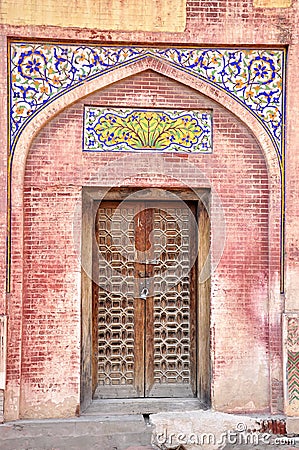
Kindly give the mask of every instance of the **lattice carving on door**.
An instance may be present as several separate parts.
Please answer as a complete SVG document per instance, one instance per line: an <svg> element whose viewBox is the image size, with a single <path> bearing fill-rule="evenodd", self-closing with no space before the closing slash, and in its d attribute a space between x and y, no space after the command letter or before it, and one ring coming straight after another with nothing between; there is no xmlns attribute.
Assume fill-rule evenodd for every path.
<svg viewBox="0 0 299 450"><path fill-rule="evenodd" d="M119 203L106 201L104 206L98 209L96 220L96 235L99 252L98 274L99 286L97 297L98 311L98 381L97 396L109 398L114 397L122 398L146 396L165 397L192 397L195 392L196 339L195 332L195 303L192 252L192 246L196 247L196 242L192 237L195 230L194 210L182 202L129 201Z"/></svg>
<svg viewBox="0 0 299 450"><path fill-rule="evenodd" d="M154 290L156 294L154 298L154 384L166 383L187 384L191 381L190 348L190 267L190 222L190 211L188 207L167 208L167 212L160 209L154 209L154 257L161 262L154 268Z"/></svg>
<svg viewBox="0 0 299 450"><path fill-rule="evenodd" d="M134 377L134 228L133 224L134 210L128 206L120 208L99 208L96 219L96 235L99 251L99 281L98 304L98 385L110 386L133 385Z"/></svg>

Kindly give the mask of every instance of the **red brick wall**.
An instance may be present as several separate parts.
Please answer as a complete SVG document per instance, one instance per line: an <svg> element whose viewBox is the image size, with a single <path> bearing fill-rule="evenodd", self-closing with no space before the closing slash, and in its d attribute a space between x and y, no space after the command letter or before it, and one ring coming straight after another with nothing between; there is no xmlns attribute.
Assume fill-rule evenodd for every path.
<svg viewBox="0 0 299 450"><path fill-rule="evenodd" d="M281 44L290 41L294 27L296 10L297 6L295 1L292 2L292 7L287 8L263 7L258 8L254 6L254 0L232 0L228 2L227 0L214 0L210 1L202 0L187 0L187 28L188 30L200 35L202 39L207 38L209 42L214 38L220 42L228 41L246 43L270 42L273 38L276 44ZM271 0L267 2L271 6Z"/></svg>
<svg viewBox="0 0 299 450"><path fill-rule="evenodd" d="M7 126L7 97L6 92L7 74L6 53L4 50L0 52L0 114L2 118L1 120L0 137L1 158L0 169L0 240L2 241L2 245L0 245L0 314L6 314L6 248L5 244L6 240L5 238L7 225L6 218L7 220L7 155L6 151L7 147L7 134L5 130ZM0 48L4 49L6 45L6 38L0 34Z"/></svg>
<svg viewBox="0 0 299 450"><path fill-rule="evenodd" d="M119 82L69 107L46 125L33 141L26 165L24 195L24 280L22 386L21 416L26 417L54 416L58 410L64 414L74 414L79 395L80 350L80 258L77 232L73 233L74 218L80 209L82 185L116 186L121 179L121 184L170 187L184 183L192 187L212 185L212 199L218 194L224 210L226 237L224 252L216 271L212 275L212 329L213 403L216 408L228 411L265 410L270 409L269 388L268 272L268 176L264 158L257 142L248 128L226 109L189 88L151 71L147 71ZM82 121L84 104L137 107L212 109L214 124L214 152L210 155L135 155L127 160L125 155L109 153L82 153ZM216 203L213 203L211 215L214 226L217 216ZM213 236L212 253L217 255L217 243ZM281 396L281 385L277 396Z"/></svg>

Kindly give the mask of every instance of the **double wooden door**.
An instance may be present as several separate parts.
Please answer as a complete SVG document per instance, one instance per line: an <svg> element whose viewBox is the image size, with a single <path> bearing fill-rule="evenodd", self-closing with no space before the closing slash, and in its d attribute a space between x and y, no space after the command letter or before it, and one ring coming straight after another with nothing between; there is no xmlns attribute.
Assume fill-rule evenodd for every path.
<svg viewBox="0 0 299 450"><path fill-rule="evenodd" d="M195 265L197 246L195 204L181 201L170 201L166 203L154 201L127 201L120 202L103 201L97 210L95 227L97 246L93 278L97 280L97 287L94 301L96 317L95 321L97 386L95 396L100 398L161 397L191 397L196 395L196 294Z"/></svg>

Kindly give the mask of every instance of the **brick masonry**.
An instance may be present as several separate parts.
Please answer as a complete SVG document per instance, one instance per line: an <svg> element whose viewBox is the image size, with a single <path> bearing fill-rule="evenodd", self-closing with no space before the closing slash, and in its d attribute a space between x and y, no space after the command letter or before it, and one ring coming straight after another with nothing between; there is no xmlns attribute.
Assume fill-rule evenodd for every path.
<svg viewBox="0 0 299 450"><path fill-rule="evenodd" d="M5 400L6 418L18 418L21 392L21 416L36 417L73 415L79 402L79 313L78 302L80 287L78 254L72 243L70 221L74 210L78 204L82 183L112 185L120 174L128 184L171 186L174 182L163 174L153 182L147 175L137 177L135 172L144 168L154 171L164 166L170 174L181 174L180 168L184 168L184 181L202 184L202 179L194 176L200 170L206 173L220 197L227 215L227 240L222 260L214 275L212 296L213 398L215 408L226 410L265 410L280 411L282 407L281 301L278 295L279 235L279 197L277 202L277 181L268 163L269 177L264 159L253 134L235 116L199 94L163 77L148 72L142 76L135 76L107 88L88 99L89 103L118 106L209 107L215 109L215 150L214 155L188 158L170 155L151 160L148 156L135 160L136 170L128 171L129 165L115 155L81 155L82 108L87 99L68 108L45 126L36 138L30 151L25 175L24 216L22 201L22 166L17 166L15 172L18 188L13 214L13 236L22 236L24 219L24 250L16 239L13 256L13 290L6 298L2 290L2 312L9 314L7 388ZM155 43L224 45L289 46L287 82L292 94L287 96L287 154L286 277L285 310L298 312L298 215L298 156L297 152L298 90L297 66L298 56L298 3L294 0L290 8L254 8L253 2L208 2L188 0L186 12L186 31L181 33L108 31L99 28L93 30L52 27L1 26L2 59L0 74L2 123L1 128L2 157L1 174L1 237L5 243L6 215L5 188L6 168L6 37L58 39L110 43ZM5 252L1 245L1 286L5 284ZM46 116L37 120L37 127L45 123ZM232 329L230 319L235 316L239 318ZM272 224L268 243L267 220ZM25 268L23 280L21 264L23 259ZM46 232L51 223L51 238ZM231 339L238 333L238 341ZM110 83L116 81L111 74ZM196 168L193 173L188 164ZM270 366L270 380L267 372Z"/></svg>

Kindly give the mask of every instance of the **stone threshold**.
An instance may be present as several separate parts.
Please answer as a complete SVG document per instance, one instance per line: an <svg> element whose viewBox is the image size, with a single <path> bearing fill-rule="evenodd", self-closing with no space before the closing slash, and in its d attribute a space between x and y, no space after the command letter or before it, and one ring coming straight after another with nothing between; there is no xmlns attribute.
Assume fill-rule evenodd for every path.
<svg viewBox="0 0 299 450"><path fill-rule="evenodd" d="M110 416L119 415L147 415L170 412L183 412L201 410L208 410L207 406L197 399L183 398L142 398L134 399L95 399L87 409L83 413L80 417L106 415Z"/></svg>

